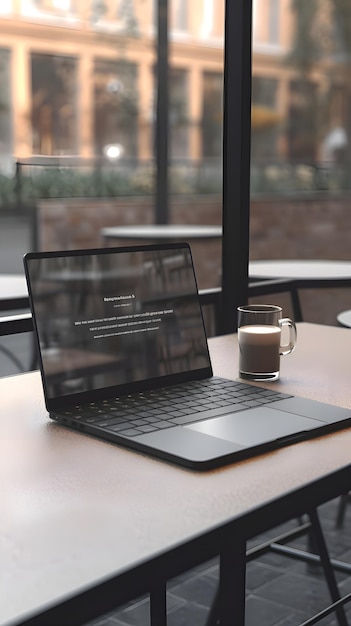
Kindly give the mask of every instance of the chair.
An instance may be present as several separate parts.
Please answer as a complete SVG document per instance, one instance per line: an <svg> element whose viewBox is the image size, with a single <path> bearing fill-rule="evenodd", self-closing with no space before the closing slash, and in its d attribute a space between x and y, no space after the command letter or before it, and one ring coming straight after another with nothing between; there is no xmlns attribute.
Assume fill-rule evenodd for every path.
<svg viewBox="0 0 351 626"><path fill-rule="evenodd" d="M341 568L341 564L330 559L317 511L315 508L306 513L309 521L303 524L301 519L298 527L252 548L246 552L246 563L266 552L270 550L285 556L306 561L312 563L319 563L322 567L325 578L331 597L332 603L322 611L305 622L304 626L315 624L335 610L338 626L348 626L343 604L351 600L350 594L341 599L335 576L334 569ZM314 552L306 552L285 546L285 542L307 532L309 532L310 546L313 542ZM206 622L206 626L217 626L219 623L219 588L216 595ZM346 570L348 564L343 564Z"/></svg>
<svg viewBox="0 0 351 626"><path fill-rule="evenodd" d="M0 227L3 235L0 253L1 269L2 274L19 274L23 272L23 266L22 257L25 252L37 250L38 244L37 206L33 205L25 205L19 202L16 205L2 208L0 219ZM22 313L18 315L9 315L0 317L0 336L10 335L25 332L29 332L33 329L30 313ZM12 301L11 296L2 303L1 312L6 312L24 309L29 309L28 296L19 297L15 296ZM19 371L23 371L24 367L19 358L2 343L0 350L16 367Z"/></svg>
<svg viewBox="0 0 351 626"><path fill-rule="evenodd" d="M0 259L1 273L19 273L23 272L23 266L22 257L24 253L38 250L38 240L39 236L38 229L37 207L29 205L20 207L2 208L0 216L0 228L3 236L1 242Z"/></svg>
<svg viewBox="0 0 351 626"><path fill-rule="evenodd" d="M32 317L30 313L23 313L21 314L0 317L0 337L29 332L33 331ZM22 372L24 369L24 365L14 353L14 352L4 345L0 344L0 350L15 366L18 371ZM30 369L36 369L37 359L36 350L33 340L32 345L32 355L30 365Z"/></svg>
<svg viewBox="0 0 351 626"><path fill-rule="evenodd" d="M342 495L339 500L339 504L337 513L336 524L336 528L342 528L343 526L346 508L347 504L351 503L351 492Z"/></svg>
<svg viewBox="0 0 351 626"><path fill-rule="evenodd" d="M291 279L276 279L274 280L268 280L258 281L252 280L249 284L249 297L265 295L286 292L290 294L293 312L294 322L302 322L303 318L302 309L299 296L297 280Z"/></svg>
<svg viewBox="0 0 351 626"><path fill-rule="evenodd" d="M299 297L297 281L291 279L276 279L272 280L254 281L249 282L248 289L248 298L259 296L286 292L290 294L293 312L294 321L299 322L303 321L302 309ZM199 290L200 303L203 308L211 306L213 310L213 314L208 325L208 336L221 334L221 299L222 291L220 287ZM205 322L207 320L205 315Z"/></svg>
<svg viewBox="0 0 351 626"><path fill-rule="evenodd" d="M24 313L20 314L0 317L0 336L2 336L20 333L33 331L33 325L31 313Z"/></svg>

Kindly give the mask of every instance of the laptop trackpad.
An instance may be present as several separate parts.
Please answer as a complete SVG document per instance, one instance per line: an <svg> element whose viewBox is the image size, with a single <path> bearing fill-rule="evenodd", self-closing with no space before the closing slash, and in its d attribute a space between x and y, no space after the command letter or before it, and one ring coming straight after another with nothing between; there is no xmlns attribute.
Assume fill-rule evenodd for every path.
<svg viewBox="0 0 351 626"><path fill-rule="evenodd" d="M185 426L187 428L212 436L246 446L258 445L264 443L301 432L316 428L316 420L291 414L277 410L273 410L267 407L260 407L230 414L220 417L203 421Z"/></svg>

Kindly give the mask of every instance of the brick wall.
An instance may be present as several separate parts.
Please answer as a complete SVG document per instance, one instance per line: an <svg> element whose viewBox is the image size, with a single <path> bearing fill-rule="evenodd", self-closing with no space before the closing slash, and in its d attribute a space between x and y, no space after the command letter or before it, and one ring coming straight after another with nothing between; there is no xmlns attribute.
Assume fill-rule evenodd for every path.
<svg viewBox="0 0 351 626"><path fill-rule="evenodd" d="M322 195L311 198L270 198L253 200L251 208L251 259L290 259L326 259L351 260L351 198L347 196L339 197ZM342 310L351 308L351 288L331 289L302 289L299 293L305 321L336 325L336 315ZM292 315L290 297L278 295L273 298L275 302L282 305L286 314ZM254 300L267 302L267 297Z"/></svg>
<svg viewBox="0 0 351 626"><path fill-rule="evenodd" d="M295 198L287 196L267 198L251 198L250 255L252 259L309 258L351 259L351 199L347 196L328 196L323 194L304 198L301 194ZM103 227L110 226L154 223L153 197L125 198L96 199L42 200L39 206L39 237L40 247L46 250L94 247L101 247L103 243L100 232ZM221 224L221 196L184 196L171 198L170 222L181 224ZM334 324L337 313L345 308L351 308L351 293L349 289L302 290L301 295L304 317L308 321ZM191 242L199 288L205 288L220 285L221 241ZM275 302L280 301L289 315L289 299L284 296L275 296ZM124 242L114 242L118 245Z"/></svg>
<svg viewBox="0 0 351 626"><path fill-rule="evenodd" d="M154 209L152 196L124 198L97 199L43 200L39 203L38 214L39 244L41 248L47 250L102 247L104 244L101 234L102 227L141 224L154 224ZM217 196L190 196L172 199L170 210L171 215L170 222L177 224L221 224L221 198ZM221 240L191 241L192 250L197 277L200 289L220 285ZM135 242L116 240L112 245L127 245Z"/></svg>
<svg viewBox="0 0 351 626"><path fill-rule="evenodd" d="M279 198L253 199L251 205L250 227L251 245L251 259L259 259L300 258L351 259L351 196L335 197L323 195L304 198L300 195L297 199L283 197Z"/></svg>

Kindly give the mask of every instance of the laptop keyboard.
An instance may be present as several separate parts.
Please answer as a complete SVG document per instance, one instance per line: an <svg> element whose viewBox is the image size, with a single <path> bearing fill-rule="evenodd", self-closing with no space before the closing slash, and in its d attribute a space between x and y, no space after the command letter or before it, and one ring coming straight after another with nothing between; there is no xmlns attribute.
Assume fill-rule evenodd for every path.
<svg viewBox="0 0 351 626"><path fill-rule="evenodd" d="M231 381L214 377L214 378L158 389L153 391L118 397L76 406L69 410L62 411L57 417L62 421L70 425L84 429L84 425L90 425L128 438L162 429L196 422L241 410L259 406L286 398L291 396L272 390L259 388L237 381Z"/></svg>

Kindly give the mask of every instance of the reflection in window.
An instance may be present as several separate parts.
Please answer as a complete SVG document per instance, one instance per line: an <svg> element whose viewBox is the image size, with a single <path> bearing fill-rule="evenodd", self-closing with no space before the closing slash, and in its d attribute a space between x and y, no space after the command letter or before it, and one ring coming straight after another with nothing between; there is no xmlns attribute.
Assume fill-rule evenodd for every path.
<svg viewBox="0 0 351 626"><path fill-rule="evenodd" d="M32 54L32 116L33 152L42 155L59 155L72 154L77 151L76 130L77 123L76 118L76 107L75 96L77 80L76 75L76 60L66 57Z"/></svg>
<svg viewBox="0 0 351 626"><path fill-rule="evenodd" d="M203 116L202 123L203 145L203 157L219 157L222 153L222 102L223 80L222 74L209 72L204 72Z"/></svg>
<svg viewBox="0 0 351 626"><path fill-rule="evenodd" d="M95 151L97 155L104 155L111 158L128 157L137 157L137 121L139 106L139 100L136 83L137 75L137 69L135 64L124 61L113 62L102 60L96 60L94 70L94 105Z"/></svg>

